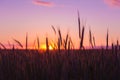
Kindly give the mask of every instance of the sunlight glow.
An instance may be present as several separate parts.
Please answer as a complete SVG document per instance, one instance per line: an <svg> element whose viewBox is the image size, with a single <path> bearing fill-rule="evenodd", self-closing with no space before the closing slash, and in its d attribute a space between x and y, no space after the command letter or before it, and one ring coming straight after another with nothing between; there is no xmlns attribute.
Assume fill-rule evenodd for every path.
<svg viewBox="0 0 120 80"><path fill-rule="evenodd" d="M46 44L42 44L40 48L42 50L46 50ZM53 48L50 44L49 46L49 50L53 50Z"/></svg>

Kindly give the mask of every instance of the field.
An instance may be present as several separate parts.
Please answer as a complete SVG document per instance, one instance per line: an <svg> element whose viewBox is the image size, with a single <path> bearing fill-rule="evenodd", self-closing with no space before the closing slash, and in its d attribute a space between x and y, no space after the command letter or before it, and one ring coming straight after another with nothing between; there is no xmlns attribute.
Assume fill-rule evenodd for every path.
<svg viewBox="0 0 120 80"><path fill-rule="evenodd" d="M120 75L119 77L120 71L120 52L117 48L115 49L100 49L82 50L62 50L59 52L58 50L54 51L49 51L49 53L44 51L43 52L36 50L0 50L0 80L120 80Z"/></svg>
<svg viewBox="0 0 120 80"><path fill-rule="evenodd" d="M86 48L84 39L85 34L86 24L81 24L80 16L79 15L79 10L78 13L78 30L79 40L78 45L79 43L79 48L77 49L73 47L75 46L69 33L65 34L63 34L67 36L63 38L60 28L56 28L52 25L51 27L57 40L56 39L51 42L51 41L47 35L44 47L42 49L41 46L40 41L38 35L36 38L34 42L33 49L32 47L31 51L28 45L28 33L26 34L25 45L24 47L23 45L20 41L13 38L14 43L12 45L8 40L8 46L0 42L0 80L120 80L120 48L118 38L116 43L109 43L110 39L109 38L109 31L107 28L106 40L106 44L104 44L104 48L99 48L97 49L98 46L96 44L95 37L91 30L93 29L89 28L89 48ZM112 44L111 46L109 45ZM10 48L5 48L8 47Z"/></svg>

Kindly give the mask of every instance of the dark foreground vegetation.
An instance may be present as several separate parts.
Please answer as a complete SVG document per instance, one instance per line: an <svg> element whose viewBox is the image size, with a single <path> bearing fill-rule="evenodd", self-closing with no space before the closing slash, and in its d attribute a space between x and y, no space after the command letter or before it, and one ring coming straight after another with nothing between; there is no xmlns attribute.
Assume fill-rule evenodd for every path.
<svg viewBox="0 0 120 80"><path fill-rule="evenodd" d="M76 50L66 51L64 50L59 53L58 51L50 51L49 53L32 50L26 50L28 51L22 50L0 50L0 80L120 80L120 51L116 49L117 50L111 49L113 50L107 50L101 49L99 50L80 50L82 51Z"/></svg>

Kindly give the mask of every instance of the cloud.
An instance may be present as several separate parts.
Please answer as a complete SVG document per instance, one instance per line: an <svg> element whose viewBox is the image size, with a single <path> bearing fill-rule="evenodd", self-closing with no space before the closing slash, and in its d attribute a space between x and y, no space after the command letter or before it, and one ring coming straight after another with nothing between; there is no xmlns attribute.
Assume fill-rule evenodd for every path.
<svg viewBox="0 0 120 80"><path fill-rule="evenodd" d="M33 4L41 6L51 7L54 6L54 3L41 0L33 0Z"/></svg>
<svg viewBox="0 0 120 80"><path fill-rule="evenodd" d="M106 3L110 6L115 6L120 7L120 0L104 0L105 2Z"/></svg>

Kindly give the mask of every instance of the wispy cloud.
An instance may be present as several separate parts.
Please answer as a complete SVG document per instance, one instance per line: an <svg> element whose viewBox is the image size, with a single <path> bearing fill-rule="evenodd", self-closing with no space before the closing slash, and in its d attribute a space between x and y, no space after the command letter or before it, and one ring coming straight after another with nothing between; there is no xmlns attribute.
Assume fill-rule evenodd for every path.
<svg viewBox="0 0 120 80"><path fill-rule="evenodd" d="M33 4L43 6L50 7L54 6L54 3L41 0L33 0Z"/></svg>
<svg viewBox="0 0 120 80"><path fill-rule="evenodd" d="M120 7L120 0L104 0L105 2L106 3L110 6L115 6Z"/></svg>

